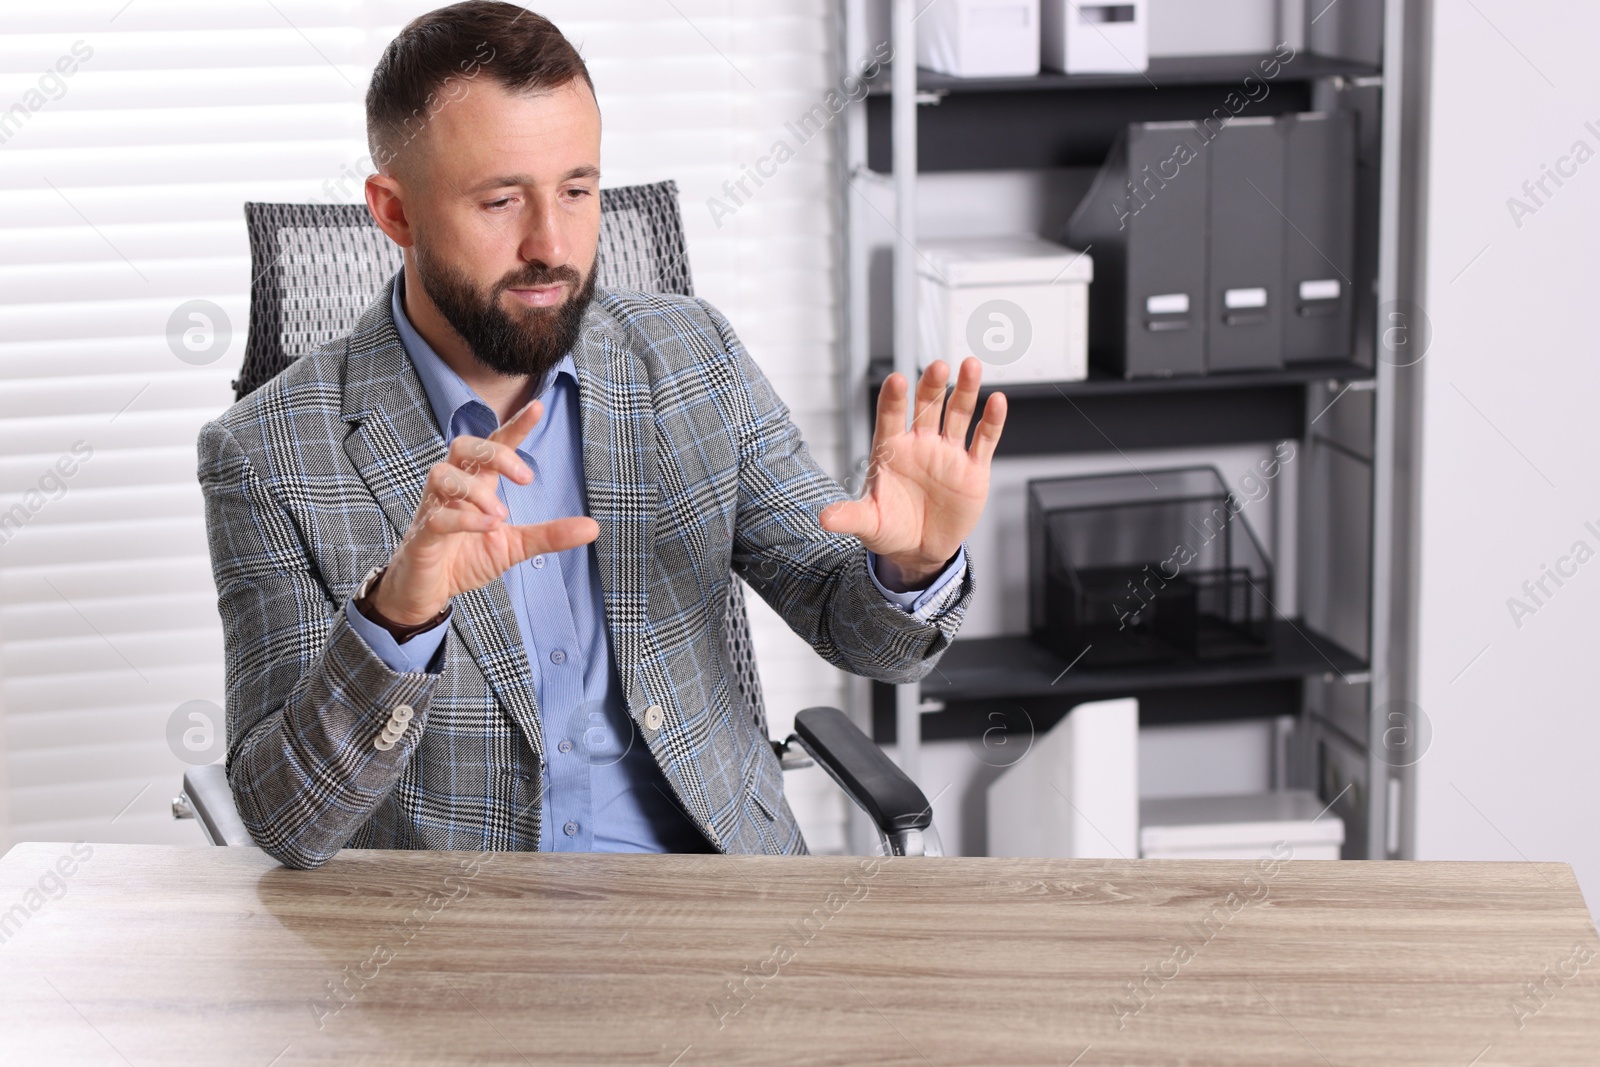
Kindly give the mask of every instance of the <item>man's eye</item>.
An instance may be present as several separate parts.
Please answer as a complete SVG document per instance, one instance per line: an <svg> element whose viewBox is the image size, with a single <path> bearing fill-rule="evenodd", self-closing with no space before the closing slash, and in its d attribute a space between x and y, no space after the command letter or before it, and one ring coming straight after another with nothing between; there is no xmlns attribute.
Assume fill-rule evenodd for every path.
<svg viewBox="0 0 1600 1067"><path fill-rule="evenodd" d="M491 209L501 209L508 206L512 203L512 198L507 197L488 202L485 206Z"/></svg>

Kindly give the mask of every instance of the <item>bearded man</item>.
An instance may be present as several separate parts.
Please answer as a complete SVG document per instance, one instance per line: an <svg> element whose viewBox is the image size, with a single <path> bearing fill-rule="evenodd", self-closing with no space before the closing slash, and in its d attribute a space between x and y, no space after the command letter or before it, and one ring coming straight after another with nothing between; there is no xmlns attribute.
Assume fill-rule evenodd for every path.
<svg viewBox="0 0 1600 1067"><path fill-rule="evenodd" d="M739 698L722 639L721 609L734 576L756 576L759 594L832 665L891 683L924 676L954 636L973 591L964 542L980 517L1005 399L992 396L974 429L981 366L968 359L947 402L948 366L933 363L915 389L896 374L881 389L871 474L862 498L850 500L813 460L782 403L721 314L703 300L597 288L602 118L581 56L550 22L511 4L473 0L417 18L385 50L367 94L368 141L380 171L366 181L366 202L379 228L404 251L404 266L347 337L304 358L202 429L199 470L227 647L227 774L240 815L258 845L289 867L316 867L344 847L494 850L804 852L775 754Z"/></svg>

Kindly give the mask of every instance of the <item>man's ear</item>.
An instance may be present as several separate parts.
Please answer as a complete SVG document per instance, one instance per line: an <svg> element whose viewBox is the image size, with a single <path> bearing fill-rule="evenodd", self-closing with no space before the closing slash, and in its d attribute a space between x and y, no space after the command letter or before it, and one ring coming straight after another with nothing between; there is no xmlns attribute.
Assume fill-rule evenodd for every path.
<svg viewBox="0 0 1600 1067"><path fill-rule="evenodd" d="M404 203L402 186L396 178L381 173L368 176L365 185L365 196L369 211L379 228L401 248L411 248L414 243L414 236Z"/></svg>

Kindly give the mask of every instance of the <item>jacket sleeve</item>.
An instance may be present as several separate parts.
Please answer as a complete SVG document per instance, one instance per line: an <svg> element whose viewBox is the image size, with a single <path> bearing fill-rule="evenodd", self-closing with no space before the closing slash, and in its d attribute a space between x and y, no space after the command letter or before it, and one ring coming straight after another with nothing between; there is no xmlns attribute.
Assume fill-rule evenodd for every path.
<svg viewBox="0 0 1600 1067"><path fill-rule="evenodd" d="M353 835L395 785L420 740L437 674L392 671L359 636L318 578L295 524L259 477L246 452L227 428L215 421L203 428L199 440L199 477L204 494L210 551L225 639L226 674L227 774L240 815L257 844L287 867L313 868L330 859ZM374 744L399 705L410 705L414 715L392 748L382 751Z"/></svg>
<svg viewBox="0 0 1600 1067"><path fill-rule="evenodd" d="M956 634L971 598L973 585L970 556L960 574L913 614L888 602L868 571L868 552L858 539L822 530L818 517L825 506L846 498L844 491L814 460L787 410L723 316L707 303L700 301L717 329L735 380L729 383L731 418L739 459L739 485L733 549L733 570L764 598L788 624L827 661L850 672L893 684L918 681L930 671Z"/></svg>

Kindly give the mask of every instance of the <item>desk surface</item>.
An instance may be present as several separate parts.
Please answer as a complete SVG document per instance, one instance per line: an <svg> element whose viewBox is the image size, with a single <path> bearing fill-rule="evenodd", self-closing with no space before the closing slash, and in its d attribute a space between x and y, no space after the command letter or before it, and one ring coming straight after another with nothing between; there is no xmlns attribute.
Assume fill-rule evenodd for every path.
<svg viewBox="0 0 1600 1067"><path fill-rule="evenodd" d="M1283 863L1267 874L1254 863L580 856L346 851L318 872L286 871L255 850L96 845L86 858L62 844L20 844L0 861L0 1001L0 1059L7 1063L180 1064L637 1063L1009 1064L1410 1065L1594 1064L1600 1057L1600 944L1570 868L1559 864Z"/></svg>

